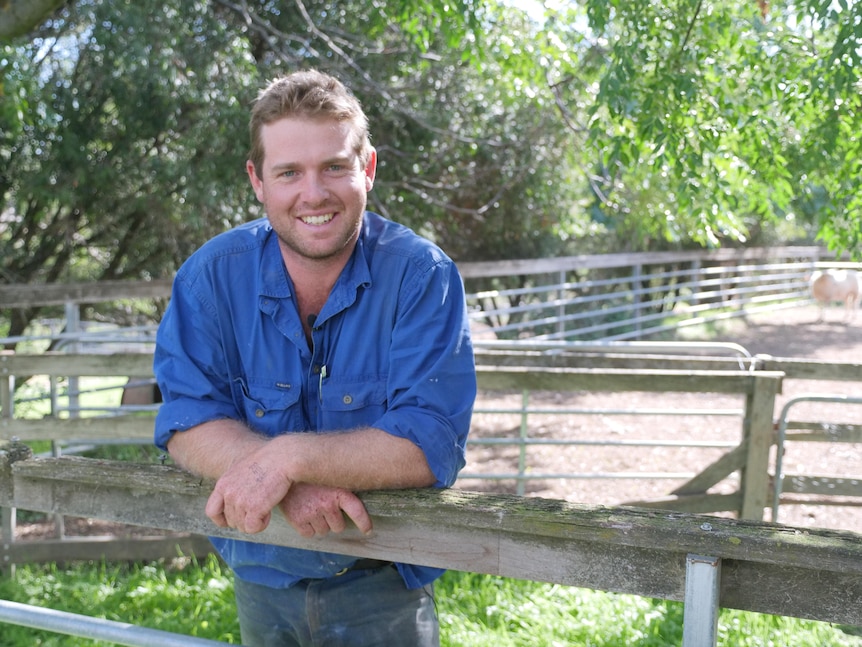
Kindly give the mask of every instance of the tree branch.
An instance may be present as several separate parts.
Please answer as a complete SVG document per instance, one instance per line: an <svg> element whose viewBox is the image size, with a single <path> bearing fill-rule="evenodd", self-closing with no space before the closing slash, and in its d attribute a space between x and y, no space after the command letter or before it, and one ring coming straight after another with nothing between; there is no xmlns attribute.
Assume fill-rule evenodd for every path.
<svg viewBox="0 0 862 647"><path fill-rule="evenodd" d="M65 0L0 0L0 39L13 39L26 34L38 26L45 20L57 9L64 4Z"/></svg>

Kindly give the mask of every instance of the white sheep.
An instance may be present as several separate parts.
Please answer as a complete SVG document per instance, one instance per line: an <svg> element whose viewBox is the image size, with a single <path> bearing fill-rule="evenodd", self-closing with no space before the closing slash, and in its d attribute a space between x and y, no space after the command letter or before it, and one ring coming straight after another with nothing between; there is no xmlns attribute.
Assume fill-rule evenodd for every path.
<svg viewBox="0 0 862 647"><path fill-rule="evenodd" d="M813 272L809 280L809 285L812 297L818 302L820 309L818 321L823 320L825 306L834 301L842 301L845 305L846 318L851 319L855 317L856 307L859 301L860 289L860 280L857 270L831 269Z"/></svg>

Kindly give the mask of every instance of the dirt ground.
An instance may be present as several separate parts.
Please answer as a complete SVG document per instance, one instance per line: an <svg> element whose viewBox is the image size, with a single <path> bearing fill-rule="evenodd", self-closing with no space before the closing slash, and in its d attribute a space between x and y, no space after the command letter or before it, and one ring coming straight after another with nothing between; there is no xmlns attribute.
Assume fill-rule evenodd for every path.
<svg viewBox="0 0 862 647"><path fill-rule="evenodd" d="M610 444L569 446L551 445L527 448L526 463L530 474L576 474L582 478L528 480L525 494L585 503L611 505L664 496L724 454L741 436L741 417L730 412L740 413L745 403L741 396L717 394L663 394L644 393L604 394L582 393L544 393L531 395L530 408L588 411L558 415L530 414L530 438L550 438ZM711 341L735 342L753 354L862 363L862 312L848 323L841 307L828 308L823 321L818 321L818 308L809 306L730 320L709 333ZM846 443L793 443L787 443L782 466L785 474L862 477L862 446ZM827 505L809 496L784 496L777 521L789 525L862 531L862 510L853 499L840 500L841 505ZM522 397L482 393L477 404L472 437L518 437L520 416L507 413L481 413L488 409L518 408ZM462 474L509 474L518 470L518 447L484 446L468 448L468 464ZM835 394L862 398L862 374L859 382L828 382L804 380L785 380L776 405L775 417L789 398L810 394ZM802 404L792 406L791 419L859 424L862 420L862 405ZM515 480L461 479L458 488L481 491L516 492ZM650 441L725 443L725 447L636 446L631 443ZM729 492L738 490L738 474L734 474L710 491ZM706 340L707 333L688 333L686 341ZM676 412L672 415L657 413L662 410ZM617 413L635 410L641 413Z"/></svg>

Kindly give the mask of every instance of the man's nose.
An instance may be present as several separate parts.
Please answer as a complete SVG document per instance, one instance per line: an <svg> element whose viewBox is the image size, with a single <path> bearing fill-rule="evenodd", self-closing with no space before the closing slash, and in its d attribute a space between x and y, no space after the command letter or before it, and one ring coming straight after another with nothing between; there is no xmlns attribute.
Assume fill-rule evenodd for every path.
<svg viewBox="0 0 862 647"><path fill-rule="evenodd" d="M320 173L307 173L303 180L302 187L302 198L307 202L313 203L318 202L326 198L329 192L325 179Z"/></svg>

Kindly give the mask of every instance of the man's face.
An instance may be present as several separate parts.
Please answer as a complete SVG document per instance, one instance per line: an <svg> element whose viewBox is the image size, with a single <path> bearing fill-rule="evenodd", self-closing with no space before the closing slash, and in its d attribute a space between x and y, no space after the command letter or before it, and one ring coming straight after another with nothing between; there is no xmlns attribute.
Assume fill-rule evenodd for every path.
<svg viewBox="0 0 862 647"><path fill-rule="evenodd" d="M362 165L352 146L353 140L349 124L332 120L317 120L286 118L263 126L261 133L264 155L260 178L251 163L247 162L247 171L257 198L263 205L274 230L280 239L283 254L294 258L344 264L351 253L357 238L367 200L367 193L372 188L376 166L376 153L372 152L367 163Z"/></svg>

